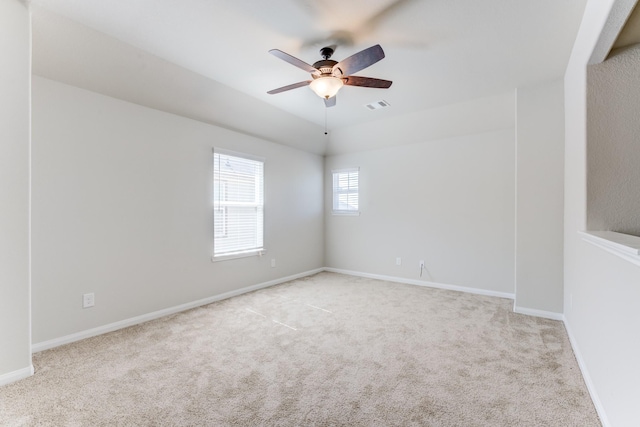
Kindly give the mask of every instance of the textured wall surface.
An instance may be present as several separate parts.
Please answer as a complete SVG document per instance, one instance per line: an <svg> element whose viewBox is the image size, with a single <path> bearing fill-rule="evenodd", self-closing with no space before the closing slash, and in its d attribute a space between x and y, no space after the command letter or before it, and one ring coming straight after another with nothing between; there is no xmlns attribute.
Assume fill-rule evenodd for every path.
<svg viewBox="0 0 640 427"><path fill-rule="evenodd" d="M587 200L588 208L587 225L589 230L609 230L640 236L640 44L614 52L605 62L588 67L588 106L587 110L588 150L588 163Z"/></svg>

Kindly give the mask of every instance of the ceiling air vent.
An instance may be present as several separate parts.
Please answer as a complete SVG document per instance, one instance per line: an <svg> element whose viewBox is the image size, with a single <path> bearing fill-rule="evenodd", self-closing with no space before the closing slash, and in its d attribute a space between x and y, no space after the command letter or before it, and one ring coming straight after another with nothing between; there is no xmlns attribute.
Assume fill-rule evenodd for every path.
<svg viewBox="0 0 640 427"><path fill-rule="evenodd" d="M387 101L383 100L379 100L381 101L377 101L369 104L364 105L370 110L375 110L383 108L390 106L390 105Z"/></svg>

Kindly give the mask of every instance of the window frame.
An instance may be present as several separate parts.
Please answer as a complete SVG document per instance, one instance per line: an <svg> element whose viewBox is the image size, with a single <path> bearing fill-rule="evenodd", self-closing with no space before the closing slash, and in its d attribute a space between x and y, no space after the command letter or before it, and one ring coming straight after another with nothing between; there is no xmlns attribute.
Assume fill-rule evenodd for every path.
<svg viewBox="0 0 640 427"><path fill-rule="evenodd" d="M360 216L360 210L360 168L358 167L351 167L345 168L331 170L332 206L332 215L347 216ZM356 209L335 209L338 202L338 198L341 193L337 192L338 188L336 183L336 179L340 179L339 174L350 174L355 172L357 175L357 185L354 192L354 189L349 188L341 194L356 194L357 205Z"/></svg>
<svg viewBox="0 0 640 427"><path fill-rule="evenodd" d="M265 196L265 169L266 163L264 158L250 154L214 147L212 150L212 198L213 236L211 261L216 262L254 256L260 256L266 252L264 238ZM216 181L216 155L228 156L261 163L262 173L260 179L261 195L256 202L256 207L261 209L261 215L258 215L259 219L255 224L255 231L261 235L258 240L263 245L245 249L240 249L236 251L216 254L216 240L228 235L228 224L224 225L223 233L216 234L216 213L220 210L224 211L224 218L228 218L227 206L221 206L216 203L215 195ZM229 190L225 186L225 195Z"/></svg>

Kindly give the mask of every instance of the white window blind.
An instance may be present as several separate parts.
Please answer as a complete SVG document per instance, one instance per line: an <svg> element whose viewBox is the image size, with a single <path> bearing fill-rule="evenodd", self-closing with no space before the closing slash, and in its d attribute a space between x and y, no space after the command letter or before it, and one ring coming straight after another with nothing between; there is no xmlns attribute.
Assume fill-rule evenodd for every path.
<svg viewBox="0 0 640 427"><path fill-rule="evenodd" d="M358 201L359 195L359 168L351 168L332 171L333 177L333 213L340 214L350 214L355 215L359 214L359 205Z"/></svg>
<svg viewBox="0 0 640 427"><path fill-rule="evenodd" d="M263 185L264 162L215 150L214 155L214 257L248 254L263 250L263 229L264 207Z"/></svg>

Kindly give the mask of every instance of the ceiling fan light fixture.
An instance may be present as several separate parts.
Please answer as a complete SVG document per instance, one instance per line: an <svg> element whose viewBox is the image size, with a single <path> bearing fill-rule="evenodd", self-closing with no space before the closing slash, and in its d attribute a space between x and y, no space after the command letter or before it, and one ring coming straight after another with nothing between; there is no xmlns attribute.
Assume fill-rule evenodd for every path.
<svg viewBox="0 0 640 427"><path fill-rule="evenodd" d="M324 99L328 99L336 95L337 93L344 84L342 79L331 76L321 76L314 79L309 85L312 91L320 97Z"/></svg>

